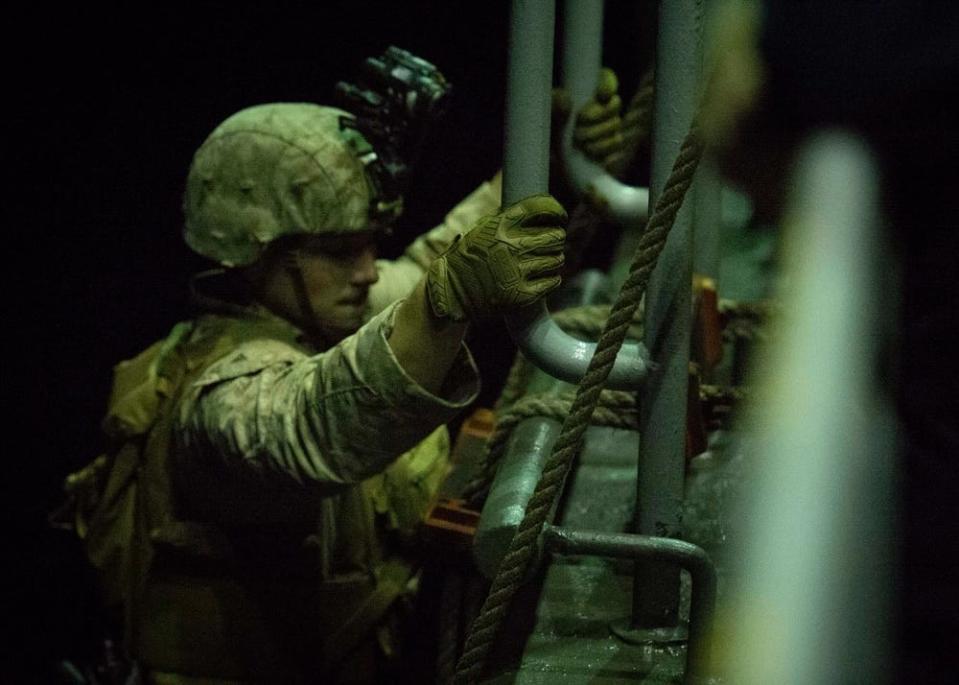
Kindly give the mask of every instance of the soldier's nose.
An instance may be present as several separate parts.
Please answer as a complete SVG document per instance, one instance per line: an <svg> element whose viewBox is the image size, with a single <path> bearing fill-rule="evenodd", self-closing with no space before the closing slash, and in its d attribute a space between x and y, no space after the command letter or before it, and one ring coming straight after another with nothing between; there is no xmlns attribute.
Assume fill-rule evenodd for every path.
<svg viewBox="0 0 959 685"><path fill-rule="evenodd" d="M371 247L363 250L354 261L352 277L352 283L356 285L371 285L378 280L378 272L376 268L376 253L375 248Z"/></svg>

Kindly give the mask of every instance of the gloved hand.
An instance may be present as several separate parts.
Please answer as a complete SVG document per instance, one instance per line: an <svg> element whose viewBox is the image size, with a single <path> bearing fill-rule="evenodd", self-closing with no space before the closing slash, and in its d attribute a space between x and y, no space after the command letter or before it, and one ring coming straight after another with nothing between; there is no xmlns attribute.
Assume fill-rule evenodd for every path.
<svg viewBox="0 0 959 685"><path fill-rule="evenodd" d="M480 321L503 315L511 309L531 305L560 284L561 279L558 273L564 262L563 250L565 238L566 213L557 201L548 195L537 195L526 198L495 214L481 219L466 235L457 239L444 254L434 260L428 271L426 285L430 306L435 316L460 322L469 319Z"/></svg>
<svg viewBox="0 0 959 685"><path fill-rule="evenodd" d="M621 100L618 94L618 79L612 70L604 67L601 71L597 88L593 96L578 112L573 129L573 145L595 163L600 165L612 173L617 173L624 165L624 142L622 133Z"/></svg>

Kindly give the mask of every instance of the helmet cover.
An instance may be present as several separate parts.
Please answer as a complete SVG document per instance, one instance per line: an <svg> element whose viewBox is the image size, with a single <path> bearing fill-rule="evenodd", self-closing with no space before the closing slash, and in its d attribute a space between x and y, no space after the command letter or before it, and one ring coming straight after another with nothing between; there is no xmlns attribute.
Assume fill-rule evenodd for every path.
<svg viewBox="0 0 959 685"><path fill-rule="evenodd" d="M194 156L187 180L184 204L186 243L196 252L227 267L251 265L272 241L285 235L354 232L377 228L369 210L376 200L364 168L364 160L374 153L370 145L355 128L341 126L341 119L353 117L343 110L306 103L273 103L246 108L228 118L213 131Z"/></svg>

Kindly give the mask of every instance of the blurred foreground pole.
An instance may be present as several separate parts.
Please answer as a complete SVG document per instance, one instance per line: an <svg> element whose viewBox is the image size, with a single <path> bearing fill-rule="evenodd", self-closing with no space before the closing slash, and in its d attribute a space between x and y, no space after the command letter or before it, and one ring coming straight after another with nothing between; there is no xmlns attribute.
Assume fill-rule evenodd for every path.
<svg viewBox="0 0 959 685"><path fill-rule="evenodd" d="M723 665L731 682L747 685L769 683L807 685L856 682L880 683L888 681L889 596L893 558L891 520L895 434L889 412L876 380L879 307L895 304L878 302L878 258L882 243L877 206L879 181L874 159L862 140L844 132L826 132L813 135L802 148L793 181L791 203L783 224L784 309L759 357L752 381L755 393L744 426L753 475L744 515L748 531L740 584L733 596L733 614L721 637L729 662Z"/></svg>

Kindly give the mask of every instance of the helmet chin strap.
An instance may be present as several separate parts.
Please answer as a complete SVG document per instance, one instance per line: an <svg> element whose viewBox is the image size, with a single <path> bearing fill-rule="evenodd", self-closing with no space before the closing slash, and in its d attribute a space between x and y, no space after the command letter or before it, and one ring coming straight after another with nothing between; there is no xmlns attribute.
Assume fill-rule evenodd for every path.
<svg viewBox="0 0 959 685"><path fill-rule="evenodd" d="M306 332L313 338L325 339L327 337L322 332L322 328L311 303L299 259L299 253L293 250L284 256L283 265L291 279L302 318L307 327Z"/></svg>

